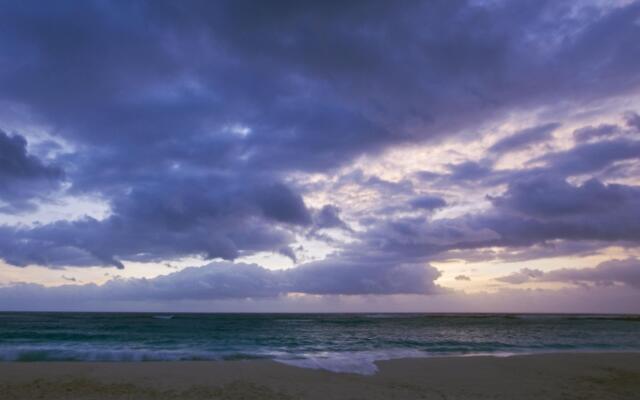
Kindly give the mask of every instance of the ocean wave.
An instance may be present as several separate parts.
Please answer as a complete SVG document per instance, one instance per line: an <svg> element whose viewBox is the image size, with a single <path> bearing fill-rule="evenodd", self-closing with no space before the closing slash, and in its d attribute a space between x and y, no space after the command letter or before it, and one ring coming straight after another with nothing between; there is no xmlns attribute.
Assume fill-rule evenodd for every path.
<svg viewBox="0 0 640 400"><path fill-rule="evenodd" d="M165 320L170 320L174 318L174 315L166 315L162 314L160 315L155 315L151 318Z"/></svg>
<svg viewBox="0 0 640 400"><path fill-rule="evenodd" d="M640 327L635 316L601 315L488 315L484 314L462 315L434 315L374 313L353 315L345 314L313 315L309 314L239 315L198 315L176 314L172 320L162 320L174 314L161 312L144 314L42 314L0 313L0 361L168 361L269 359L300 367L370 375L377 371L376 362L390 359L423 357L492 356L507 356L516 354L599 351L640 351Z"/></svg>
<svg viewBox="0 0 640 400"><path fill-rule="evenodd" d="M302 368L319 369L339 373L351 373L363 375L372 375L379 371L376 362L396 359L415 358L464 357L486 356L495 357L506 357L522 355L563 353L577 351L565 349L521 349L514 351L439 352L429 352L421 350L403 349L369 350L370 351L316 352L297 353L275 350L258 350L249 352L190 350L165 350L130 348L121 349L109 348L97 348L59 345L61 346L29 346L0 348L0 361L38 362L61 361L94 362L134 362L157 361L216 361L268 359L284 364ZM604 349L579 349L580 352L600 352ZM616 351L610 349L606 352Z"/></svg>
<svg viewBox="0 0 640 400"><path fill-rule="evenodd" d="M31 346L4 348L0 348L0 361L92 361L111 362L134 361L171 361L220 360L225 359L224 355L216 352L198 351L170 350L142 349L127 348L123 349L107 348L95 348L72 346Z"/></svg>

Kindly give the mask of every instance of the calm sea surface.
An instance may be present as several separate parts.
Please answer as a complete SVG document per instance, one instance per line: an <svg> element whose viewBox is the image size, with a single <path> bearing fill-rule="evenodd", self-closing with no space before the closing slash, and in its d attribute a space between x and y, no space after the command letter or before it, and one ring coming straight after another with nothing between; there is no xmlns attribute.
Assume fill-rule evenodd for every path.
<svg viewBox="0 0 640 400"><path fill-rule="evenodd" d="M582 351L640 351L640 317L624 316L544 315L488 315L480 314L458 315L408 314L174 314L88 313L0 313L0 361L140 361L163 360L212 360L265 358L300 366L346 372L373 373L376 369L373 361L393 358L492 354L498 356L543 352Z"/></svg>

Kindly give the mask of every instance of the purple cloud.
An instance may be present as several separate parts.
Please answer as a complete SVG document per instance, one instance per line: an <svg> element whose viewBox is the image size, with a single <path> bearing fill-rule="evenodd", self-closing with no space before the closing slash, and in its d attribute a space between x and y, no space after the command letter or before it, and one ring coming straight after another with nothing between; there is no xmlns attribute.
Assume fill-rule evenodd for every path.
<svg viewBox="0 0 640 400"><path fill-rule="evenodd" d="M446 291L433 283L440 273L429 265L393 265L361 263L356 260L341 259L329 262L314 262L291 269L274 271L252 264L217 262L201 267L193 267L155 278L113 279L104 284L66 285L50 288L34 284L18 284L0 288L0 299L4 302L11 303L19 299L30 302L41 301L65 302L90 301L110 302L123 301L168 301L267 298L283 296L288 293L361 295L366 294L426 294L445 293Z"/></svg>
<svg viewBox="0 0 640 400"><path fill-rule="evenodd" d="M28 153L26 139L19 135L9 135L0 129L0 213L11 213L35 209L32 200L44 197L50 192L58 188L65 175L59 167L46 164L36 157ZM3 207L1 202L6 202Z"/></svg>
<svg viewBox="0 0 640 400"><path fill-rule="evenodd" d="M167 262L186 257L232 260L262 252L283 254L296 262L296 240L312 238L333 246L328 258L278 273L244 265L233 271L229 265L150 281L116 282L101 289L160 296L199 281L212 296L271 296L298 291L311 294L363 294L436 293L437 270L422 266L448 252L474 252L499 246L524 258L541 254L540 248L560 241L565 252L596 250L606 245L635 246L640 240L640 190L632 179L613 181L613 176L635 177L640 151L638 113L627 111L624 125L596 124L576 129L572 145L550 146L516 169L499 166L501 155L553 141L553 133L590 112L585 106L609 104L636 94L640 86L639 1L613 7L548 1L516 2L438 1L406 4L384 1L358 2L134 2L105 6L98 2L45 4L23 1L4 4L0 53L0 128L18 127L19 134L0 133L0 212L12 216L58 202L62 197L99 198L110 208L107 217L58 218L47 224L0 224L0 259L13 266L38 265L53 268L99 266L125 268L128 262ZM480 141L478 131L536 110L531 126L495 142L482 154L459 153L442 161L438 172L410 172L399 178L366 168L378 156L392 157L390 150ZM64 151L37 158L38 137L43 131L51 141L68 144ZM373 195L349 197L343 205L326 198L353 185ZM338 228L349 240L332 239L328 228ZM488 194L482 204L467 204ZM319 186L326 196L315 196Z"/></svg>
<svg viewBox="0 0 640 400"><path fill-rule="evenodd" d="M634 258L622 260L611 260L603 262L592 268L564 268L545 272L538 270L524 269L509 275L502 277L496 279L499 281L514 284L519 284L531 282L556 282L578 284L584 284L600 286L608 286L617 284L626 285L636 289L640 289L640 261Z"/></svg>
<svg viewBox="0 0 640 400"><path fill-rule="evenodd" d="M534 144L540 143L551 139L551 133L561 125L558 123L549 123L524 129L513 134L498 141L489 148L489 152L501 154L522 149Z"/></svg>

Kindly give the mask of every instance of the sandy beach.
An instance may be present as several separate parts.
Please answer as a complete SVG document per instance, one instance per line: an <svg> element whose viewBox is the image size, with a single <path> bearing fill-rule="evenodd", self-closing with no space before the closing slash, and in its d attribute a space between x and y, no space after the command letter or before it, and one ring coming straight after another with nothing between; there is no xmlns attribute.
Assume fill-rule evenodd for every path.
<svg viewBox="0 0 640 400"><path fill-rule="evenodd" d="M608 399L637 399L640 392L640 354L626 353L596 354L582 353L520 356L500 358L492 357L469 357L389 360L378 363L379 372L371 376L356 375L293 367L269 361L100 363L76 362L21 363L10 362L0 363L0 396L3 400L18 399L284 399Z"/></svg>

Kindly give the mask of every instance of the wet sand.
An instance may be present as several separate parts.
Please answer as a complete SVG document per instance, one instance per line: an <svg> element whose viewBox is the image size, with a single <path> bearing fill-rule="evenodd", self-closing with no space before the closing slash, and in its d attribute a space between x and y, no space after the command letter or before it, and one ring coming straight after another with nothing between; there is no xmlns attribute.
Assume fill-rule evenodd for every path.
<svg viewBox="0 0 640 400"><path fill-rule="evenodd" d="M486 357L468 357L390 360L377 363L380 372L372 376L338 373L293 367L270 361L170 362L107 363L71 362L0 363L0 400L23 399L186 399L386 399L609 399L640 399L640 353L613 353L605 354L583 353L521 356L504 358Z"/></svg>

